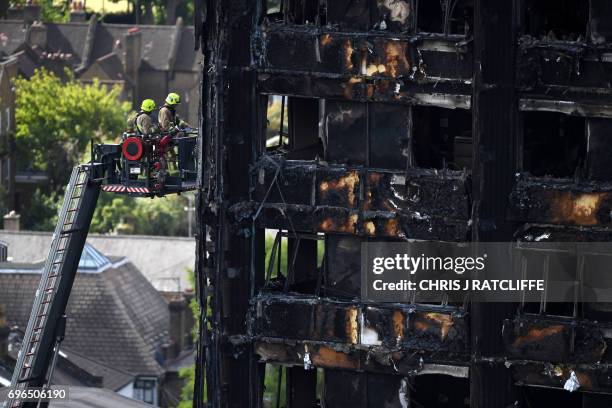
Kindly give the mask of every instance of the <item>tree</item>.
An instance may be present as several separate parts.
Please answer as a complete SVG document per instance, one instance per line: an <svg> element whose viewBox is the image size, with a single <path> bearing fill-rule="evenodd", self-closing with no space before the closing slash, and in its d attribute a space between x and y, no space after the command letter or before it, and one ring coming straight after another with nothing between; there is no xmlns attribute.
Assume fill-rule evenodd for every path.
<svg viewBox="0 0 612 408"><path fill-rule="evenodd" d="M175 24L176 18L181 17L186 21L191 21L193 18L194 5L192 0L128 0L132 5L132 10L134 10L134 22L137 24ZM117 3L120 0L110 0Z"/></svg>
<svg viewBox="0 0 612 408"><path fill-rule="evenodd" d="M191 408L193 405L193 401L195 385L195 364L180 370L179 377L186 381L181 391L181 400L176 408ZM192 298L189 305L194 318L195 325L192 334L194 339L197 343L198 338L200 317L200 307L197 298ZM196 287L195 282L195 274L193 270L187 270L188 278L193 288ZM204 393L206 393L206 387L204 384ZM208 314L210 315L210 310L208 310ZM206 399L206 394L204 398Z"/></svg>
<svg viewBox="0 0 612 408"><path fill-rule="evenodd" d="M109 194L102 194L100 198L92 220L90 231L100 233L114 233L148 235L181 236L187 235L187 214L184 207L189 203L184 195L180 196L174 195L153 199L132 197Z"/></svg>
<svg viewBox="0 0 612 408"><path fill-rule="evenodd" d="M26 230L41 231L48 231L53 230L57 221L57 217L61 203L61 198L54 191L50 194L46 194L39 189L34 192L29 206L24 206L22 212L21 211L22 228Z"/></svg>
<svg viewBox="0 0 612 408"><path fill-rule="evenodd" d="M98 143L114 139L124 128L130 104L120 100L121 89L117 87L108 88L95 80L91 85L78 82L70 72L66 72L67 79L63 81L55 75L44 70L38 70L30 79L18 78L15 82L16 104L16 141L18 162L36 170L46 171L50 182L46 189L36 191L29 205L22 210L27 229L40 230L51 230L72 167L88 157L90 140ZM152 200L111 194L102 194L95 211L90 231L101 233L119 233L168 236L187 235L188 224L185 209L188 203L186 196L169 196Z"/></svg>
<svg viewBox="0 0 612 408"><path fill-rule="evenodd" d="M61 2L61 4L57 4L54 0L39 0L35 3L40 7L41 19L44 22L51 22L55 23L62 22L67 22L69 19L69 2ZM26 5L27 1L25 0L14 0L9 2L10 7L22 7Z"/></svg>
<svg viewBox="0 0 612 408"><path fill-rule="evenodd" d="M71 72L67 70L65 82L52 73L41 68L29 79L21 78L15 79L16 109L16 141L19 163L25 163L35 169L46 171L50 182L50 191L59 192L66 183L72 167L80 161L91 140L98 142L115 138L124 128L126 116L130 109L130 103L120 101L121 89L118 85L109 89L95 80L92 84L83 84L76 80Z"/></svg>

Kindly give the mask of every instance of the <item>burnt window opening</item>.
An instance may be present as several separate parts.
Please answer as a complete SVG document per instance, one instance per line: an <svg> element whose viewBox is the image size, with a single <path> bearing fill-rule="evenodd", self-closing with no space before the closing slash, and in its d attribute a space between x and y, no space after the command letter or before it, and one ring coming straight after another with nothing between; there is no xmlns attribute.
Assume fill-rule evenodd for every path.
<svg viewBox="0 0 612 408"><path fill-rule="evenodd" d="M470 406L469 381L467 378L459 378L448 375L436 374L429 374L427 375L418 375L408 380L410 382L407 386L407 396L411 402L410 406L420 407L445 408L466 408Z"/></svg>
<svg viewBox="0 0 612 408"><path fill-rule="evenodd" d="M278 22L283 22L296 25L326 25L326 3L318 0L267 0L266 5L266 14L271 18Z"/></svg>
<svg viewBox="0 0 612 408"><path fill-rule="evenodd" d="M416 20L415 16L416 0L374 0L370 1L356 0L328 0L325 11L327 22L331 25L340 27L342 30L359 31L377 30L400 33L414 32L414 28Z"/></svg>
<svg viewBox="0 0 612 408"><path fill-rule="evenodd" d="M354 165L363 165L367 164L368 141L367 138L367 104L358 102L329 100L325 102L323 128L325 143L327 148L325 159L331 163Z"/></svg>
<svg viewBox="0 0 612 408"><path fill-rule="evenodd" d="M579 280L577 257L550 252L527 252L522 253L522 273L527 277L524 279L543 280L547 289L541 293L526 296L520 306L523 313L561 317L579 317L580 309L577 301L579 294L580 286L577 284ZM562 296L564 301L559 301Z"/></svg>
<svg viewBox="0 0 612 408"><path fill-rule="evenodd" d="M454 170L471 169L472 161L472 120L471 111L458 109L448 109L436 107L414 106L412 116L413 127L412 131L413 151L415 166L421 168L448 169Z"/></svg>
<svg viewBox="0 0 612 408"><path fill-rule="evenodd" d="M590 42L597 45L612 41L612 18L610 18L612 11L610 7L610 2L607 0L590 0L590 9L589 32Z"/></svg>
<svg viewBox="0 0 612 408"><path fill-rule="evenodd" d="M609 253L604 254L591 254L585 259L583 268L585 272L582 273L583 287L583 295L587 301L579 305L579 316L591 320L602 322L612 322L612 308L610 303L606 302L602 302L590 301L597 299L593 292L588 292L591 288L603 288L607 289L612 288L612 278L607 271L607 266L612 260Z"/></svg>
<svg viewBox="0 0 612 408"><path fill-rule="evenodd" d="M410 162L409 157L411 153L409 146L409 140L411 116L411 112L410 107L396 104L390 104L377 103L369 105L369 165L376 168L394 170L402 170L406 168Z"/></svg>
<svg viewBox="0 0 612 408"><path fill-rule="evenodd" d="M355 272L360 270L360 258L362 238L354 236L348 236L331 234L326 236L325 241L325 248L326 258L323 283L323 295L327 296L350 299L359 297L361 292L361 281L360 274Z"/></svg>
<svg viewBox="0 0 612 408"><path fill-rule="evenodd" d="M612 120L608 118L587 118L587 141L588 148L586 162L586 172L588 180L595 181L612 181L612 166L610 166L610 157L612 157L612 143L609 142L609 136L612 131Z"/></svg>
<svg viewBox="0 0 612 408"><path fill-rule="evenodd" d="M471 34L474 20L474 0L417 0L417 31L421 32L430 33L458 34L467 36Z"/></svg>
<svg viewBox="0 0 612 408"><path fill-rule="evenodd" d="M446 21L445 33L454 34L458 34L468 36L472 34L474 19L474 0L451 0L448 13L449 17Z"/></svg>
<svg viewBox="0 0 612 408"><path fill-rule="evenodd" d="M267 150L273 150L288 147L289 143L288 117L288 106L287 101L288 97L279 95L269 95L267 101L266 120L265 145Z"/></svg>
<svg viewBox="0 0 612 408"><path fill-rule="evenodd" d="M587 30L589 14L589 1L583 0L526 0L524 10L524 25L525 33L538 39L550 41L580 41L584 40Z"/></svg>
<svg viewBox="0 0 612 408"><path fill-rule="evenodd" d="M431 33L441 33L444 31L445 25L446 6L447 0L417 0L417 31Z"/></svg>
<svg viewBox="0 0 612 408"><path fill-rule="evenodd" d="M517 258L520 262L521 275L525 279L545 281L545 292L523 292L520 305L520 313L569 318L583 318L609 323L612 319L610 303L598 302L598 289L605 289L612 288L612 278L609 274L609 267L611 255L609 249L585 244L586 253L583 249L572 253L565 253L561 251L571 251L578 249L572 245L568 247L561 246L547 250L538 249L534 251L527 248L521 249Z"/></svg>
<svg viewBox="0 0 612 408"><path fill-rule="evenodd" d="M320 104L323 102L316 99L292 97L276 95L270 95L268 98L266 112L265 147L266 151L272 151L285 154L287 159L298 160L313 160L324 156L324 147L319 134L319 126Z"/></svg>
<svg viewBox="0 0 612 408"><path fill-rule="evenodd" d="M523 171L539 177L548 176L560 178L570 178L576 175L584 163L586 155L587 143L585 119L583 117L571 116L560 113L548 112L526 112L523 116Z"/></svg>
<svg viewBox="0 0 612 408"><path fill-rule="evenodd" d="M268 407L273 408L286 406L286 367L279 364L275 364L267 363L265 366L265 374L263 399L264 407Z"/></svg>
<svg viewBox="0 0 612 408"><path fill-rule="evenodd" d="M612 287L612 279L609 275L610 254L607 249L597 249L597 246L589 246L588 252L581 251L569 254L560 253L559 250L542 251L541 249L536 251L525 250L521 251L521 275L528 279L545 281L545 292L539 293L524 293L521 305L521 312L531 314L571 318L585 318L605 322L611 321L610 304L597 302L597 288L606 289Z"/></svg>
<svg viewBox="0 0 612 408"><path fill-rule="evenodd" d="M288 242L286 238L283 238L283 231L269 229L265 229L265 251L266 253L265 260L266 280L277 279L286 276L287 266L287 250Z"/></svg>
<svg viewBox="0 0 612 408"><path fill-rule="evenodd" d="M320 368L307 370L298 366L286 366L278 364L267 363L265 369L265 373L263 403L263 408L271 408L291 406L293 405L290 400L294 402L305 403L309 406L318 406L322 399L324 382L324 370Z"/></svg>
<svg viewBox="0 0 612 408"><path fill-rule="evenodd" d="M289 0L288 5L287 22L292 24L301 25L324 24L320 16L325 15L324 11L325 9L319 6L319 0Z"/></svg>
<svg viewBox="0 0 612 408"><path fill-rule="evenodd" d="M266 3L266 14L271 15L281 15L282 7L282 0L267 0Z"/></svg>
<svg viewBox="0 0 612 408"><path fill-rule="evenodd" d="M273 290L291 291L306 294L314 294L318 295L321 291L325 255L324 234L307 234L295 232L272 230L266 230L265 247L266 252L265 261L265 288Z"/></svg>
<svg viewBox="0 0 612 408"><path fill-rule="evenodd" d="M591 405L582 405L586 394L575 392L570 393L563 389L532 387L521 387L520 389L524 400L528 406L535 407L550 407L557 406L567 408L583 408ZM604 400L606 397L609 401L609 396L604 396ZM595 407L601 405L593 405Z"/></svg>
<svg viewBox="0 0 612 408"><path fill-rule="evenodd" d="M346 101L326 101L322 115L322 132L326 146L326 160L331 163L353 165L367 165L374 168L394 170L404 170L408 165L409 148L410 108L405 105L377 103L366 103Z"/></svg>

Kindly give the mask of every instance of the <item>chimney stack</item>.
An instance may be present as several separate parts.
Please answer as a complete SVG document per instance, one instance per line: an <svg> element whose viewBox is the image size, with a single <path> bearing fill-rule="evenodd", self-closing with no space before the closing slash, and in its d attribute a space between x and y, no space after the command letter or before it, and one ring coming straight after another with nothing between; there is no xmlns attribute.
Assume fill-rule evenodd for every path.
<svg viewBox="0 0 612 408"><path fill-rule="evenodd" d="M23 8L23 15L22 13L24 23L26 26L31 24L36 21L40 21L40 15L41 13L40 6L29 0L28 0Z"/></svg>
<svg viewBox="0 0 612 408"><path fill-rule="evenodd" d="M33 47L37 46L41 48L45 48L47 44L47 28L44 24L40 22L36 22L29 27L27 35L27 41L29 45Z"/></svg>
<svg viewBox="0 0 612 408"><path fill-rule="evenodd" d="M20 215L18 214L13 210L11 210L8 214L4 215L4 230L11 231L20 231Z"/></svg>
<svg viewBox="0 0 612 408"><path fill-rule="evenodd" d="M176 297L170 300L168 305L170 313L170 329L169 331L172 344L168 354L168 358L176 358L185 348L186 311L189 311L187 302L184 297L180 296L181 297Z"/></svg>
<svg viewBox="0 0 612 408"><path fill-rule="evenodd" d="M138 27L128 29L124 37L124 45L125 43L123 59L125 71L134 84L134 88L132 95L133 102L135 106L140 103L139 90L139 72L141 61L141 33Z"/></svg>
<svg viewBox="0 0 612 408"><path fill-rule="evenodd" d="M71 3L70 22L83 22L87 21L87 18L83 2L81 1L74 1Z"/></svg>

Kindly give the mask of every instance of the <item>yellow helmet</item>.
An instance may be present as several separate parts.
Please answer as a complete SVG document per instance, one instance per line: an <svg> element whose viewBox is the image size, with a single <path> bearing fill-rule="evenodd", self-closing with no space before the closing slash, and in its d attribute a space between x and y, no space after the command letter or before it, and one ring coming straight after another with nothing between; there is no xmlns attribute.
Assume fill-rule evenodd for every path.
<svg viewBox="0 0 612 408"><path fill-rule="evenodd" d="M168 105L175 105L180 104L180 96L176 93L169 93L166 98L165 101Z"/></svg>
<svg viewBox="0 0 612 408"><path fill-rule="evenodd" d="M144 101L143 99L141 106L141 110L148 113L152 112L156 107L154 100L150 99L145 99Z"/></svg>

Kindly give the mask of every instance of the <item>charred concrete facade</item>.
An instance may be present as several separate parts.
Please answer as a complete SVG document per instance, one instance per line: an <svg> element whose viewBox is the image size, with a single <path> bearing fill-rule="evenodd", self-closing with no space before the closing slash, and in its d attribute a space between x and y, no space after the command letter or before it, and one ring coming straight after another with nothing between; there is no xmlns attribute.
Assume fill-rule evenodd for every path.
<svg viewBox="0 0 612 408"><path fill-rule="evenodd" d="M373 304L360 300L360 246L363 241L432 240L455 241L609 241L612 204L612 139L612 97L609 84L612 77L612 6L606 0L441 0L267 0L243 2L217 0L196 2L196 31L205 59L202 90L202 163L199 201L198 290L202 311L196 384L207 388L207 401L197 385L195 407L263 407L265 395L273 394L272 406L282 393L289 407L495 407L522 406L607 407L612 403L611 339L612 313L602 304L496 304L418 304ZM272 101L281 103L277 145L268 142L267 131L277 123L271 117ZM284 378L270 390L263 377L272 370ZM572 394L562 388L574 374L581 386ZM584 274L583 262L576 262L577 280Z"/></svg>

